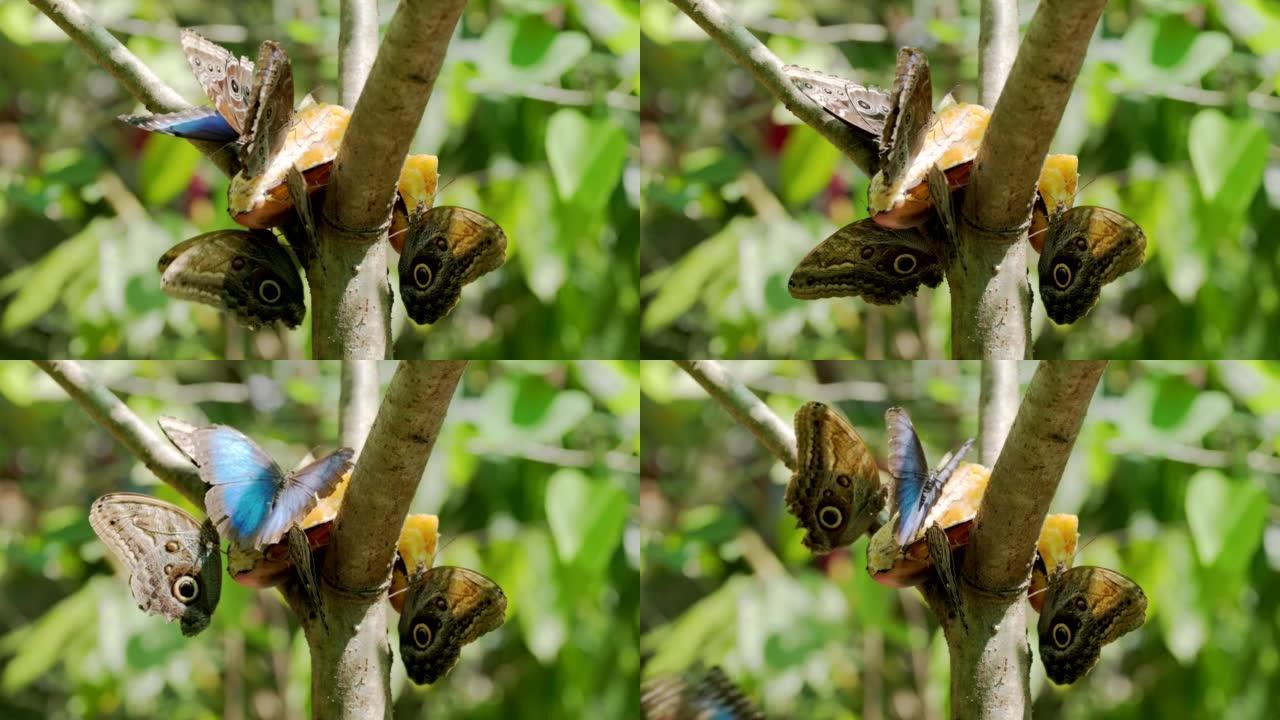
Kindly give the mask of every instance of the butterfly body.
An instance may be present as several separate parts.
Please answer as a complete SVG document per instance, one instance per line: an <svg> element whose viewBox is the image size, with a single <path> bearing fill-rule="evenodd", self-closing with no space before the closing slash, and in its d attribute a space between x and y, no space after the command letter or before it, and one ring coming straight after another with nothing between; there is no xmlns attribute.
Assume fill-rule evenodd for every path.
<svg viewBox="0 0 1280 720"><path fill-rule="evenodd" d="M878 139L883 131L886 117L889 111L889 95L883 91L872 87L865 87L836 76L793 65L783 67L784 72L797 88L827 112L842 121L867 138Z"/></svg>
<svg viewBox="0 0 1280 720"><path fill-rule="evenodd" d="M270 232L260 231L219 230L190 238L168 250L158 261L162 290L172 297L211 305L230 312L242 323L252 327L281 321L291 328L299 325L305 314L304 290L301 277L291 257Z"/></svg>
<svg viewBox="0 0 1280 720"><path fill-rule="evenodd" d="M258 550L280 541L284 534L316 505L318 498L331 494L342 477L351 469L353 450L342 448L286 475L272 459L251 439L230 426L215 425L196 429L186 440L192 448L201 479L210 486L205 498L206 507L219 532L234 544Z"/></svg>
<svg viewBox="0 0 1280 720"><path fill-rule="evenodd" d="M1102 287L1124 274L1141 266L1145 258L1146 240L1141 228L1131 220L1109 209L1091 206L1079 206L1066 211L1050 225L1038 265L1040 295L1048 315L1057 324L1071 324L1089 312L1099 299Z"/></svg>
<svg viewBox="0 0 1280 720"><path fill-rule="evenodd" d="M187 512L171 504L143 495L128 493L114 493L96 499L89 512L90 523L97 535L130 570L130 589L134 598L145 612L179 620L183 634L190 637L207 628L220 597L221 567L218 535L210 522L199 523Z"/></svg>
<svg viewBox="0 0 1280 720"><path fill-rule="evenodd" d="M822 403L810 402L801 407L795 415L798 463L786 490L784 503L806 533L802 543L814 553L823 554L852 543L867 532L886 502L886 490L881 483L874 456L854 429L836 410Z"/></svg>
<svg viewBox="0 0 1280 720"><path fill-rule="evenodd" d="M433 683L447 674L458 661L462 647L502 625L505 620L506 599L499 585L478 573L461 567L443 566L429 569L412 581L407 591L398 627L401 655L408 675L416 684Z"/></svg>
<svg viewBox="0 0 1280 720"><path fill-rule="evenodd" d="M411 218L404 247L398 266L401 297L410 318L418 324L435 323L449 313L458 302L463 287L505 263L506 236L496 223L477 212L462 207L442 206L419 212Z"/></svg>
<svg viewBox="0 0 1280 720"><path fill-rule="evenodd" d="M798 299L811 299L858 296L871 303L884 305L898 303L907 295L915 295L921 284L936 288L943 279L945 253L940 252L934 242L916 230L891 230L882 227L869 218L842 227L810 251L797 266L788 281L789 294Z"/></svg>
<svg viewBox="0 0 1280 720"><path fill-rule="evenodd" d="M1088 673L1097 662L1103 647L1144 624L1147 604L1146 596L1137 584L1120 574L1105 568L1090 566L1080 566L1067 570L1050 582L1037 626L1041 659L1048 677L1057 684L1070 684Z"/></svg>

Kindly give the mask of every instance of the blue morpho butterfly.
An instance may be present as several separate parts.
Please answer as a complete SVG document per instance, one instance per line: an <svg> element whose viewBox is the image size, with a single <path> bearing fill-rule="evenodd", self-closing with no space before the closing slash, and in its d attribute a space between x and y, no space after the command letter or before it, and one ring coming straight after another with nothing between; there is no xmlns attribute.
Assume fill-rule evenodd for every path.
<svg viewBox="0 0 1280 720"><path fill-rule="evenodd" d="M251 439L234 428L222 425L194 428L180 420L161 417L160 424L168 438L197 465L201 479L211 486L205 497L206 511L221 535L236 545L257 550L277 542L316 505L317 498L329 495L342 477L352 467L353 449L342 448L287 474Z"/></svg>
<svg viewBox="0 0 1280 720"><path fill-rule="evenodd" d="M895 481L895 495L899 521L894 530L894 539L900 546L908 544L919 532L928 514L940 495L943 488L973 443L972 438L941 459L936 470L930 473L921 444L907 412L903 408L893 407L885 412L889 446L888 468Z"/></svg>
<svg viewBox="0 0 1280 720"><path fill-rule="evenodd" d="M728 678L719 667L712 667L701 679L695 680L692 676L678 675L665 675L650 682L642 689L641 706L644 720L763 720L764 716L746 696L739 687Z"/></svg>

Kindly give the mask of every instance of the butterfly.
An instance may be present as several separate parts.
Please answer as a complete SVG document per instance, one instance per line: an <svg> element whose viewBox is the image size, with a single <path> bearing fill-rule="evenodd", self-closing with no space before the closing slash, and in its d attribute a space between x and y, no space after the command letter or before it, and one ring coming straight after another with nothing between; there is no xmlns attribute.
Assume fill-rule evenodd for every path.
<svg viewBox="0 0 1280 720"><path fill-rule="evenodd" d="M1099 659L1102 648L1123 635L1138 628L1144 623L1147 604L1146 596L1138 585L1128 578L1109 569L1093 566L1078 566L1063 572L1049 583L1038 625L1040 655L1047 675L1056 684L1071 684L1089 672Z"/></svg>
<svg viewBox="0 0 1280 720"><path fill-rule="evenodd" d="M462 288L482 275L498 268L505 262L506 236L496 223L477 212L461 207L444 206L416 212L410 219L408 234L398 268L402 300L410 318L419 325L435 323L448 314L459 301Z"/></svg>
<svg viewBox="0 0 1280 720"><path fill-rule="evenodd" d="M922 284L934 289L942 282L947 253L941 251L930 237L916 230L893 230L882 227L871 219L864 219L843 227L817 245L799 263L788 280L788 292L796 299L860 296L868 302L883 305L899 303L905 295L915 295Z"/></svg>
<svg viewBox="0 0 1280 720"><path fill-rule="evenodd" d="M206 510L221 534L234 544L257 550L277 542L317 504L317 499L331 494L343 476L352 468L354 451L349 448L341 448L287 474L252 440L236 429L225 425L215 425L191 429L183 422L165 418L160 427L174 444L196 463L202 481L211 486L205 497Z"/></svg>
<svg viewBox="0 0 1280 720"><path fill-rule="evenodd" d="M1079 206L1066 211L1050 224L1038 265L1040 294L1048 316L1057 324L1071 324L1089 312L1099 299L1102 287L1144 263L1146 242L1144 233L1136 223L1115 211L1095 206Z"/></svg>
<svg viewBox="0 0 1280 720"><path fill-rule="evenodd" d="M200 523L187 512L169 503L144 495L129 493L113 493L98 498L89 509L89 521L96 535L130 570L130 591L143 612L180 620L182 635L194 636L207 627L220 598L221 564L218 535L211 521Z"/></svg>
<svg viewBox="0 0 1280 720"><path fill-rule="evenodd" d="M417 684L433 683L448 674L459 658L462 647L501 626L505 622L506 598L498 584L480 574L462 567L442 566L428 569L414 578L409 585L398 627L401 655L408 676Z"/></svg>
<svg viewBox="0 0 1280 720"><path fill-rule="evenodd" d="M959 596L959 587L952 556L954 543L947 532L954 523L942 519L941 512L954 510L970 517L976 513L977 503L985 489L988 472L964 474L974 482L953 485L958 492L950 494L945 502L938 503L953 477L958 477L957 469L961 460L973 445L973 439L966 440L955 450L943 456L935 470L930 472L920 441L908 414L903 408L893 407L886 412L889 450L888 459L889 471L894 480L895 510L890 522L891 532L878 531L868 546L868 569L874 579L885 581L877 575L889 575L908 554L908 548L923 538L926 542L927 555L944 592L950 610L963 621Z"/></svg>
<svg viewBox="0 0 1280 720"><path fill-rule="evenodd" d="M806 531L803 544L815 553L822 554L852 543L867 532L886 502L887 489L881 483L875 457L851 425L836 410L822 403L810 402L802 406L794 415L797 440L797 467L788 484L784 498L785 505Z"/></svg>
<svg viewBox="0 0 1280 720"><path fill-rule="evenodd" d="M875 87L865 87L836 76L793 65L786 65L783 71L797 88L827 112L842 121L867 138L878 139L883 132L886 117L890 111L889 95Z"/></svg>
<svg viewBox="0 0 1280 720"><path fill-rule="evenodd" d="M700 678L689 675L672 674L659 677L647 683L642 690L641 708L644 720L764 720L764 716L738 686L729 679L719 667L713 667Z"/></svg>
<svg viewBox="0 0 1280 720"><path fill-rule="evenodd" d="M242 323L251 327L271 324L278 320L290 327L298 327L306 313L303 282L291 256L270 231L219 230L189 238L165 252L158 261L162 290L172 297L211 305L230 312Z"/></svg>
<svg viewBox="0 0 1280 720"><path fill-rule="evenodd" d="M214 107L199 107L166 114L121 116L121 120L142 129L186 138L227 143L238 141L246 128L246 120L253 89L254 63L244 57L238 57L223 47L207 40L191 30L183 29L180 34L180 42L187 61L206 94L214 103Z"/></svg>

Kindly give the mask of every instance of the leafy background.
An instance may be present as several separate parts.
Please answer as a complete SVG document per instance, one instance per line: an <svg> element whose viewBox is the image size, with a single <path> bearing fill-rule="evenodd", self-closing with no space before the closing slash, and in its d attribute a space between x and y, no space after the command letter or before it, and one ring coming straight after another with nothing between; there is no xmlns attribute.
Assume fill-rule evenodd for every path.
<svg viewBox="0 0 1280 720"><path fill-rule="evenodd" d="M411 151L439 154L443 189L438 202L472 207L495 219L508 233L508 263L468 288L459 307L441 324L419 327L408 320L397 298L393 318L396 357L636 357L638 198L635 152L639 80L638 4L633 0L515 0L467 5ZM0 357L296 358L309 356L309 324L294 332L247 334L212 308L170 299L161 292L155 262L168 247L201 232L234 226L226 213L226 178L184 141L134 131L115 117L142 110L121 87L26 1L0 0L0 65L8 69L0 79ZM216 41L252 58L263 39L280 40L292 58L298 97L309 91L322 101L336 102L338 0L222 2L124 0L85 7L104 24L165 81L195 104L204 98L177 45L178 27L195 26ZM388 23L394 6L384 3L378 17Z"/></svg>
<svg viewBox="0 0 1280 720"><path fill-rule="evenodd" d="M446 419L411 512L435 512L441 517L441 563L467 565L495 579L509 599L507 624L467 648L450 676L432 687L408 683L398 657L394 660L392 682L397 717L467 718L632 717L638 702L637 612L639 581L634 505L639 434L638 366L635 362L527 363L471 363ZM175 625L137 611L120 570L87 523L87 509L95 496L128 489L182 502L31 364L0 362L0 563L0 717L20 719L76 717L309 718L310 660L302 633L278 593L253 591L224 579L221 601L209 630L186 640ZM333 446L337 431L338 367L336 363L114 363L88 363L88 371L103 381L151 426L160 414L232 424L251 435L287 467L315 446ZM380 368L383 389L395 368L388 363Z"/></svg>
<svg viewBox="0 0 1280 720"><path fill-rule="evenodd" d="M1082 192L1077 203L1112 207L1139 222L1148 236L1147 265L1108 287L1091 315L1069 327L1053 326L1037 299L1032 319L1035 357L1179 358L1266 357L1280 341L1280 96L1280 5L1264 0L1223 0L1212 2L1122 0L1108 3L1050 152L1079 154ZM942 287L884 309L853 298L797 301L786 292L786 278L806 252L838 227L864 216L868 179L809 127L800 124L674 6L655 0L642 5L642 147L645 243L641 255L643 357L949 357L949 297ZM856 3L763 0L736 5L732 14L784 61L832 72L864 84L890 86L897 47L920 46L930 58L937 98L952 89L961 101L976 101L978 0L914 3L897 0ZM1019 3L1023 32L1035 4Z"/></svg>
<svg viewBox="0 0 1280 720"><path fill-rule="evenodd" d="M1033 659L1032 684L1035 717L1087 718L1212 717L1271 718L1280 697L1280 365L1251 362L1119 362L1108 366L1081 430L1050 511L1078 513L1082 538L1078 563L1108 566L1138 581L1150 599L1146 625L1105 648L1099 665L1075 685L1059 688L1046 680L1038 657ZM643 437L641 488L642 569L641 642L645 676L718 663L774 716L811 718L948 717L948 650L935 620L915 590L894 591L874 583L864 571L866 539L821 561L810 556L781 500L790 473L673 364L646 361L641 374ZM802 402L818 399L839 406L883 463L884 410L895 403L908 407L928 455L935 458L977 432L978 368L977 363L744 361L724 363L788 423ZM1023 362L1019 372L1023 390L1035 367Z"/></svg>

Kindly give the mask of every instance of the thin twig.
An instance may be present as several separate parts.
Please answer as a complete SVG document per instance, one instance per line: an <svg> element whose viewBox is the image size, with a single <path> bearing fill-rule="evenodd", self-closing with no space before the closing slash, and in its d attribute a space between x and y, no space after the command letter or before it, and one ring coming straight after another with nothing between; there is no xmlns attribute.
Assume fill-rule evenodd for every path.
<svg viewBox="0 0 1280 720"><path fill-rule="evenodd" d="M979 462L989 468L994 466L1003 447L1018 410L1018 362L1011 360L982 360L981 370L979 408Z"/></svg>
<svg viewBox="0 0 1280 720"><path fill-rule="evenodd" d="M728 16L714 0L670 0L673 4L693 20L736 62L751 73L761 85L797 117L820 133L869 176L873 174L877 159L877 149L872 143L860 139L852 129L809 100L795 87L782 70L784 63L747 30Z"/></svg>
<svg viewBox="0 0 1280 720"><path fill-rule="evenodd" d="M639 460L634 455L620 451L610 451L601 453L530 442L513 443L509 440L477 438L467 443L468 452L479 455L520 458L561 467L573 467L590 468L602 463L607 468L613 471L639 475L640 469Z"/></svg>
<svg viewBox="0 0 1280 720"><path fill-rule="evenodd" d="M349 108L355 105L362 91L377 52L378 28L377 4L375 0L342 0L340 7L338 48L340 97L341 104Z"/></svg>
<svg viewBox="0 0 1280 720"><path fill-rule="evenodd" d="M784 35L807 40L816 43L860 42L871 43L884 42L888 37L888 30L884 25L861 23L849 23L821 26L808 21L794 22L772 17L762 17L750 20L745 24L748 28L776 35Z"/></svg>
<svg viewBox="0 0 1280 720"><path fill-rule="evenodd" d="M161 480L172 486L197 506L203 508L206 486L201 481L194 465L174 447L144 422L122 401L75 361L38 361L34 363L55 381L97 422L143 462L146 467Z"/></svg>
<svg viewBox="0 0 1280 720"><path fill-rule="evenodd" d="M964 558L964 574L976 588L991 592L1007 592L1027 582L1033 549L1078 433L1106 363L1095 361L1043 361L1037 368L1022 401L1005 445L994 467L970 537L969 549Z"/></svg>
<svg viewBox="0 0 1280 720"><path fill-rule="evenodd" d="M745 386L714 361L676 360L677 364L696 381L740 424L752 432L764 446L790 469L795 469L797 465L796 441L793 430L785 423L761 400Z"/></svg>
<svg viewBox="0 0 1280 720"><path fill-rule="evenodd" d="M154 113L176 112L192 107L183 97L153 74L150 69L102 26L86 14L74 0L30 0L32 4L56 24L92 59L106 70L136 99ZM235 158L219 143L192 140L193 145L211 160L225 173L230 175L235 165Z"/></svg>
<svg viewBox="0 0 1280 720"><path fill-rule="evenodd" d="M995 105L1004 86L1018 50L1018 10L1016 0L982 0L980 14L979 52L980 104L990 108Z"/></svg>
<svg viewBox="0 0 1280 720"><path fill-rule="evenodd" d="M341 383L339 429L342 445L354 449L358 457L375 419L379 402L379 377L377 361L367 360L343 360L341 371Z"/></svg>
<svg viewBox="0 0 1280 720"><path fill-rule="evenodd" d="M364 595L387 583L397 539L465 365L466 361L417 361L400 363L391 380L352 476L334 526L330 548L325 561L326 583L345 592ZM369 602L376 602L376 595L369 595Z"/></svg>

